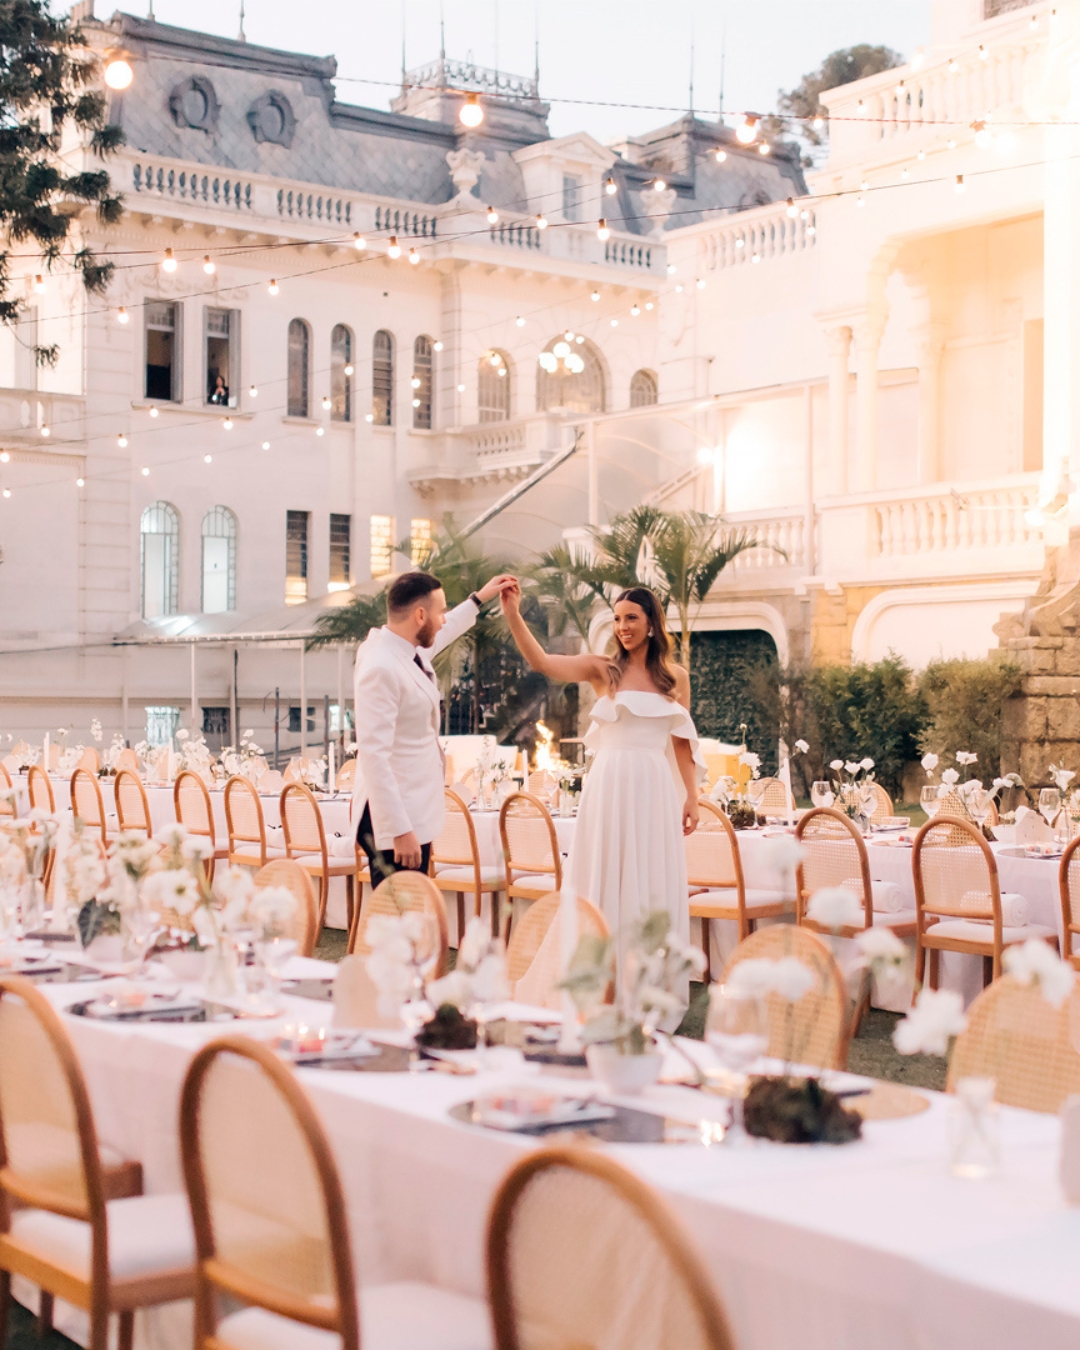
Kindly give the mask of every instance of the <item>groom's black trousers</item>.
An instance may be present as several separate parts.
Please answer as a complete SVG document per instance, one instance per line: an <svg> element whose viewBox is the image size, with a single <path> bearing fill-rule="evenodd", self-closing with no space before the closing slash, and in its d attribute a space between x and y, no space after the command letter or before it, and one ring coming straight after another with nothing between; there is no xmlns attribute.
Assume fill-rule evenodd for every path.
<svg viewBox="0 0 1080 1350"><path fill-rule="evenodd" d="M431 846L430 842L422 845L420 867L413 869L405 869L399 862L395 862L393 849L376 849L374 843L374 834L369 807L366 803L357 831L357 842L367 856L373 887L398 870L417 870L426 874L429 866Z"/></svg>

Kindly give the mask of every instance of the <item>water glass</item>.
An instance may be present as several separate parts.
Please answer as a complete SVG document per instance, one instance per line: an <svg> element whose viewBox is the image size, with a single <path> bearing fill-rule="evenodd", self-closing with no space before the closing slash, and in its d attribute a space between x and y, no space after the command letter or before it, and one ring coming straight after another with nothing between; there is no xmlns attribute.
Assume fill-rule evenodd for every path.
<svg viewBox="0 0 1080 1350"><path fill-rule="evenodd" d="M920 804L928 819L933 819L940 808L941 802L938 785L928 784L921 787Z"/></svg>
<svg viewBox="0 0 1080 1350"><path fill-rule="evenodd" d="M949 1135L952 1175L968 1179L981 1179L991 1176L997 1171L1000 1160L1000 1122L998 1106L994 1099L995 1079L987 1077L967 1077L958 1079L954 1101L950 1104Z"/></svg>
<svg viewBox="0 0 1080 1350"><path fill-rule="evenodd" d="M765 1052L768 1046L768 1010L764 999L729 984L711 986L705 1033L706 1040L729 1075L736 1080L736 1091L731 1106L730 1134L733 1139L743 1133L743 1101L748 1073L753 1065Z"/></svg>
<svg viewBox="0 0 1080 1350"><path fill-rule="evenodd" d="M834 800L834 795L827 781L818 780L813 783L811 789L811 799L813 806L817 808L830 807Z"/></svg>
<svg viewBox="0 0 1080 1350"><path fill-rule="evenodd" d="M1061 809L1061 794L1057 788L1042 788L1039 795L1039 810L1048 824L1052 829Z"/></svg>

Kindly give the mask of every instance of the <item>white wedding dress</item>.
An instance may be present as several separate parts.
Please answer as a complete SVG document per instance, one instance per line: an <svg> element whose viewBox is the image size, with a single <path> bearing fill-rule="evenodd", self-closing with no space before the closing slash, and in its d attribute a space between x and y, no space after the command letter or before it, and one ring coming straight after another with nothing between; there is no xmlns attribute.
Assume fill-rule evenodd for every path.
<svg viewBox="0 0 1080 1350"><path fill-rule="evenodd" d="M591 711L592 723L584 742L597 752L583 789L572 848L566 867L564 887L593 903L601 911L614 935L659 909L667 910L679 935L689 939L689 908L682 824L685 788L675 760L672 737L689 741L700 782L706 771L693 721L683 706L656 692L622 691L599 698Z"/></svg>

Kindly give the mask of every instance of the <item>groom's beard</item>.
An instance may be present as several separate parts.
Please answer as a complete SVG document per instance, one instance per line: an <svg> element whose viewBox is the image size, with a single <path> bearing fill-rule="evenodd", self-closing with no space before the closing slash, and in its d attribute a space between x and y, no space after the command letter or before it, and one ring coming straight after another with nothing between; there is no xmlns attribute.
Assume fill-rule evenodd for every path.
<svg viewBox="0 0 1080 1350"><path fill-rule="evenodd" d="M419 647L428 648L433 644L437 631L435 623L433 619L429 618L416 636L416 642Z"/></svg>

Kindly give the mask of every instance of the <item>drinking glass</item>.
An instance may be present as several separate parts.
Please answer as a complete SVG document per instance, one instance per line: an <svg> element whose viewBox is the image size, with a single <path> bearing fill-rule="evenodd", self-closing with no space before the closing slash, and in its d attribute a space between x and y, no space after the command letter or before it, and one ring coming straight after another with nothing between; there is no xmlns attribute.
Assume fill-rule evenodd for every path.
<svg viewBox="0 0 1080 1350"><path fill-rule="evenodd" d="M983 788L972 789L968 797L968 807L975 821L981 828L989 815L993 800L993 791Z"/></svg>
<svg viewBox="0 0 1080 1350"><path fill-rule="evenodd" d="M920 803L923 810L929 819L933 819L940 808L941 802L938 785L928 784L921 787Z"/></svg>
<svg viewBox="0 0 1080 1350"><path fill-rule="evenodd" d="M834 795L828 782L819 780L813 783L811 789L811 799L813 806L818 808L831 806L834 800Z"/></svg>
<svg viewBox="0 0 1080 1350"><path fill-rule="evenodd" d="M711 986L706 1025L706 1040L729 1075L736 1079L736 1091L731 1105L730 1136L733 1140L743 1133L743 1100L750 1068L766 1051L768 1044L768 1011L764 999L729 984Z"/></svg>
<svg viewBox="0 0 1080 1350"><path fill-rule="evenodd" d="M1057 788L1042 788L1039 795L1039 810L1048 824L1052 828L1061 808L1061 794Z"/></svg>

